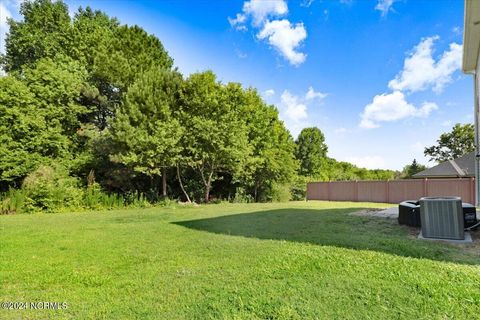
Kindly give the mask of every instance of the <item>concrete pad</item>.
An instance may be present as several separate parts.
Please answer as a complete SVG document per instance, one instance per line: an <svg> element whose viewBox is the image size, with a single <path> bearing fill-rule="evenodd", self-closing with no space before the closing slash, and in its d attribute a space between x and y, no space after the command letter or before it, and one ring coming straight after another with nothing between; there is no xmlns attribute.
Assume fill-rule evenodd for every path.
<svg viewBox="0 0 480 320"><path fill-rule="evenodd" d="M399 214L398 210L398 206L394 206L396 207L391 207L384 210L379 211L374 214L374 216L389 218L393 219L397 219Z"/></svg>
<svg viewBox="0 0 480 320"><path fill-rule="evenodd" d="M439 241L443 241L451 243L460 244L468 244L473 243L473 241L470 233L469 232L465 232L465 239L463 240L448 239L434 238L424 238L421 231L418 236L418 239L422 240Z"/></svg>
<svg viewBox="0 0 480 320"><path fill-rule="evenodd" d="M386 209L382 210L374 209L368 209L350 213L350 215L361 216L369 216L381 218L392 219L397 219L398 217L398 207L393 207Z"/></svg>

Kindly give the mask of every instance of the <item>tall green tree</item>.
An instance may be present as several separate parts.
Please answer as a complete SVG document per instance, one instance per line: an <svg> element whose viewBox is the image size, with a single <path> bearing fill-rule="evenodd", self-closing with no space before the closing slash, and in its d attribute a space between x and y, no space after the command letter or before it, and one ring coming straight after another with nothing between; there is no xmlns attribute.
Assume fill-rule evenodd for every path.
<svg viewBox="0 0 480 320"><path fill-rule="evenodd" d="M95 73L97 77L102 77L114 85L121 90L125 89L136 80L137 74L146 71L155 67L167 69L172 69L173 61L166 51L159 39L155 35L150 35L143 29L136 25L132 26L122 25L115 28L107 48L105 45L98 47L95 59Z"/></svg>
<svg viewBox="0 0 480 320"><path fill-rule="evenodd" d="M42 58L52 58L60 53L67 53L70 46L70 42L69 35L71 27L71 22L67 5L61 1L41 0L34 1L25 1L20 4L20 13L24 18L18 22L11 19L8 22L10 28L5 40L5 44L6 54L2 62L6 72L20 70L25 67L32 67L36 62Z"/></svg>
<svg viewBox="0 0 480 320"><path fill-rule="evenodd" d="M417 159L414 159L411 164L405 166L402 171L402 177L407 179L413 177L413 175L426 169L426 166L418 163L416 160Z"/></svg>
<svg viewBox="0 0 480 320"><path fill-rule="evenodd" d="M71 37L72 41L71 55L76 59L83 62L89 72L89 81L98 90L91 93L90 99L84 102L96 107L96 112L92 114L92 121L101 129L106 127L108 119L114 116L116 110L121 103L122 96L135 81L137 76L153 68L172 69L173 61L166 51L158 38L149 34L139 26L131 26L121 25L115 18L111 18L101 11L95 11L88 7L84 9L80 8L74 18Z"/></svg>
<svg viewBox="0 0 480 320"><path fill-rule="evenodd" d="M3 189L9 186L19 186L22 179L29 173L36 169L40 164L49 162L53 159L64 158L69 155L70 142L63 133L60 124L48 120L48 112L39 105L35 95L25 83L12 76L0 77L0 184Z"/></svg>
<svg viewBox="0 0 480 320"><path fill-rule="evenodd" d="M269 199L275 184L291 184L295 178L298 164L294 157L295 144L291 136L288 131L280 120L277 109L273 106L269 106L262 100L257 91L251 88L244 91L239 85L229 83L226 88L229 92L231 96L229 101L235 101L240 119L245 122L248 136L248 142L251 147L251 153L245 161L245 165L240 178L244 186L253 190L253 199L256 201L264 201Z"/></svg>
<svg viewBox="0 0 480 320"><path fill-rule="evenodd" d="M313 178L323 181L340 181L363 180L384 180L395 179L400 173L392 170L359 168L351 163L342 161L338 161L332 158L327 157L322 160L322 169L319 175L318 175Z"/></svg>
<svg viewBox="0 0 480 320"><path fill-rule="evenodd" d="M0 179L7 182L20 180L39 165L53 159L60 160L67 160L71 164L82 147L79 143L78 131L81 127L80 118L89 112L80 102L82 98L82 93L88 86L86 79L87 75L85 69L78 63L63 55L57 55L53 58L42 58L30 67L25 67L21 73L14 71L2 79L1 95L3 134L2 132L3 147L8 149L2 151L4 169Z"/></svg>
<svg viewBox="0 0 480 320"><path fill-rule="evenodd" d="M174 166L180 151L179 142L183 131L178 120L173 116L178 107L178 97L182 83L182 78L179 73L161 68L153 68L142 74L129 90L125 97L124 102L116 115L115 119L112 123L111 132L114 142L118 147L118 152L112 155L112 159L132 167L137 171L152 177L156 175L162 175L162 196L167 197L167 168Z"/></svg>
<svg viewBox="0 0 480 320"><path fill-rule="evenodd" d="M295 154L300 163L299 173L304 176L314 176L320 174L323 159L325 159L328 149L327 145L326 145L324 136L320 129L316 127L302 129L296 141L296 149Z"/></svg>
<svg viewBox="0 0 480 320"><path fill-rule="evenodd" d="M109 118L113 117L115 111L121 102L121 98L123 93L118 86L112 76L107 75L103 72L99 72L98 69L105 69L101 66L104 62L104 52L111 48L111 44L114 40L116 30L120 24L115 18L111 18L106 14L100 11L87 7L78 9L73 20L71 35L71 41L72 45L69 52L70 56L84 65L88 72L88 80L92 87L91 91L85 92L83 104L93 111L84 120L84 122L93 124L101 130L107 126L107 122Z"/></svg>
<svg viewBox="0 0 480 320"><path fill-rule="evenodd" d="M474 128L473 124L461 124L457 123L450 132L441 134L435 145L425 148L424 152L425 156L429 156L431 161L441 162L457 158L467 153L475 150L474 138L475 136Z"/></svg>
<svg viewBox="0 0 480 320"><path fill-rule="evenodd" d="M51 126L57 124L61 126L63 133L74 141L76 134L81 125L81 118L91 111L81 104L83 93L89 90L89 86L87 82L87 73L85 69L81 64L66 56L62 55L58 55L53 58L43 58L37 61L34 68L26 68L21 77L35 97L37 107L43 110L46 118Z"/></svg>
<svg viewBox="0 0 480 320"><path fill-rule="evenodd" d="M91 82L98 88L99 96L93 96L92 103L98 107L97 122L101 130L105 127L108 119L114 115L116 109L120 106L123 95L136 80L136 76L154 68L172 69L173 61L168 55L159 39L137 26L117 26L114 21L108 19L100 13L95 14L79 11L78 19L88 29L95 29L102 28L102 32L97 32L97 36L102 35L94 51L90 53L94 56L84 58L93 61L90 74ZM84 37L83 43L90 43L94 41L90 35L81 33L80 38ZM94 26L99 23L102 27ZM75 20L74 26L78 25Z"/></svg>
<svg viewBox="0 0 480 320"><path fill-rule="evenodd" d="M202 182L204 191L203 202L209 202L212 183L219 177L219 173L228 172L235 175L242 170L245 159L250 152L247 140L247 131L245 125L239 118L235 108L235 103L229 99L226 88L216 80L216 76L211 71L193 74L185 81L181 96L181 107L180 118L185 131L182 139L183 153L183 160L198 173Z"/></svg>
<svg viewBox="0 0 480 320"><path fill-rule="evenodd" d="M44 58L53 58L60 54L70 57L83 66L87 71L91 90L84 94L82 104L94 111L82 120L96 124L101 130L106 127L108 119L114 116L116 110L121 103L122 97L130 85L135 82L137 75L156 67L171 69L173 62L157 37L150 35L140 27L121 25L118 21L99 11L95 11L88 7L85 9L79 8L72 21L70 17L67 5L61 1L43 0L23 1L20 11L24 19L19 21L9 20L10 28L5 41L6 53L1 61L5 71L9 72L16 71L21 72L26 68L31 68L39 61Z"/></svg>

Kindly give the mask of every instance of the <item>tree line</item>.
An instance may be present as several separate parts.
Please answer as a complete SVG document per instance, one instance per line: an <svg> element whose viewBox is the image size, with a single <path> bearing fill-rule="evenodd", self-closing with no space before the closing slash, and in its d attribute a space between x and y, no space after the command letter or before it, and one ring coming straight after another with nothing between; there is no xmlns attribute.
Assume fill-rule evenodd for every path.
<svg viewBox="0 0 480 320"><path fill-rule="evenodd" d="M136 202L139 198L151 203L168 197L187 201L208 202L213 199L228 199L234 201L273 201L303 198L306 180L394 179L395 172L390 170L367 170L327 157L327 149L322 132L317 128L305 128L295 141L280 119L276 108L264 102L255 88L243 88L239 83L221 83L211 71L195 73L185 78L173 65L173 61L158 38L137 26L128 26L100 11L80 7L71 18L67 5L61 1L37 0L22 2L20 12L23 20L8 19L9 30L5 42L6 52L0 59L5 74L0 79L0 191L4 192L3 199L11 204L16 190L22 191L29 207L49 210L61 206L92 206L98 198L114 204L120 196L123 202Z"/></svg>

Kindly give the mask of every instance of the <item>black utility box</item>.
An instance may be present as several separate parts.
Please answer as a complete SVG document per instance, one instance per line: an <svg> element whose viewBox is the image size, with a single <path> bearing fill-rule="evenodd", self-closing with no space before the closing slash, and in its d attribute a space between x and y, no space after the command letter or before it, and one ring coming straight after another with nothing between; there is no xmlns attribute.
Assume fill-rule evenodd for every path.
<svg viewBox="0 0 480 320"><path fill-rule="evenodd" d="M418 201L414 200L409 200L399 203L399 213L398 220L399 224L404 225L415 227L421 227L420 214L420 205ZM462 203L462 207L464 216L464 225L466 229L478 223L475 206L468 203Z"/></svg>
<svg viewBox="0 0 480 320"><path fill-rule="evenodd" d="M416 227L421 227L420 212L420 206L418 201L412 200L408 200L400 203L399 206L399 213L398 220L399 224L411 226Z"/></svg>
<svg viewBox="0 0 480 320"><path fill-rule="evenodd" d="M463 212L464 216L464 224L465 228L468 228L474 225L478 222L477 220L476 211L476 207L468 203L462 203Z"/></svg>

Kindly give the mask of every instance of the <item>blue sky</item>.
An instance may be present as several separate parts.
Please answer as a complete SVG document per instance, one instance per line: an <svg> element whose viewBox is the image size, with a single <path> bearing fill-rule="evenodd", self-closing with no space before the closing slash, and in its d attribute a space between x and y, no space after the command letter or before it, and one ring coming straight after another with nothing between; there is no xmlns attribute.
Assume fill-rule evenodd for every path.
<svg viewBox="0 0 480 320"><path fill-rule="evenodd" d="M463 0L328 0L270 1L266 0L232 1L223 0L201 1L67 1L72 13L80 5L102 10L128 24L137 24L158 37L175 61L175 65L186 75L198 71L212 69L223 82L233 81L257 88L266 101L277 106L282 118L295 138L302 127L317 126L324 132L329 149L329 156L371 168L400 169L415 158L421 163L428 164L423 155L423 147L432 145L441 133L449 130L457 122L464 123L473 122L472 79L460 72L462 48L463 14ZM1 1L0 13L17 17L16 1ZM0 18L0 28L4 28Z"/></svg>

